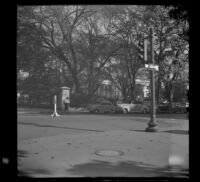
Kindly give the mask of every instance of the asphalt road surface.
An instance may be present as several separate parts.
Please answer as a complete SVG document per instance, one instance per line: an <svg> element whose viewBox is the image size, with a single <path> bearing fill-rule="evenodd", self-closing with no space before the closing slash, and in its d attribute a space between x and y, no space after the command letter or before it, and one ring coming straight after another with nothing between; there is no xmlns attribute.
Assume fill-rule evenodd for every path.
<svg viewBox="0 0 200 182"><path fill-rule="evenodd" d="M172 153L172 164L174 161L174 154L183 157L187 160L188 150L188 119L186 114L163 114L157 115L157 120L160 132L153 134L144 131L150 119L150 114L100 114L78 113L62 113L59 117L51 118L52 111L42 110L18 110L17 126L18 146L19 175L28 174L34 177L54 177L109 176L139 177L142 176L146 177L163 176L182 175L182 173L176 171L172 173L169 169L165 167L171 159L167 159ZM101 149L111 149L108 153L115 149L124 152L123 156L116 157L102 156L95 155L95 151ZM187 161L184 169L187 168Z"/></svg>
<svg viewBox="0 0 200 182"><path fill-rule="evenodd" d="M144 130L147 126L148 121L149 123L150 117L148 114L144 115L145 114L127 114L129 115L121 114L89 114L84 113L82 114L78 113L74 113L66 115L62 115L59 117L53 118L47 113L40 114L32 113L22 113L18 115L18 140L21 140L31 138L36 138L55 135L59 134L82 133L87 133L93 131L100 132L114 130ZM156 119L160 128L167 127L172 127L180 125L188 125L188 120L186 114L170 114L172 115L164 114L160 114Z"/></svg>

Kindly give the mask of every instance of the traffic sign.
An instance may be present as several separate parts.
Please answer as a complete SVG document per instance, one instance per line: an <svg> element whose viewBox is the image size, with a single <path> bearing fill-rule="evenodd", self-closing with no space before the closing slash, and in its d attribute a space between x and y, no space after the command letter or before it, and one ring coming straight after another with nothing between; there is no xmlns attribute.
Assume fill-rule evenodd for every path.
<svg viewBox="0 0 200 182"><path fill-rule="evenodd" d="M147 68L149 70L153 70L158 71L159 70L159 66L155 64L145 64L145 68Z"/></svg>

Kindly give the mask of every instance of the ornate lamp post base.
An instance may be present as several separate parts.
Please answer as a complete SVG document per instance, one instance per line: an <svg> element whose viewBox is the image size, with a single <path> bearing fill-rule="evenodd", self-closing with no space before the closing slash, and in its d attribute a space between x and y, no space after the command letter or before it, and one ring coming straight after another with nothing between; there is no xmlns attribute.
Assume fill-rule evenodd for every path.
<svg viewBox="0 0 200 182"><path fill-rule="evenodd" d="M145 131L150 132L158 132L159 130L158 124L157 123L153 123L151 122L147 124L149 125L145 130Z"/></svg>

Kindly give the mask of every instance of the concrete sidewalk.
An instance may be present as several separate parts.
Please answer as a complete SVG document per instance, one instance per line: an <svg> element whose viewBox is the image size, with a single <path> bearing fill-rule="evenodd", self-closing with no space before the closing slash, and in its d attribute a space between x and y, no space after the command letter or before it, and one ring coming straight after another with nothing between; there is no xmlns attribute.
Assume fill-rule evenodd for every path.
<svg viewBox="0 0 200 182"><path fill-rule="evenodd" d="M184 177L188 175L187 169L189 168L188 159L189 150L188 135L188 127L185 126L178 127L162 128L161 132L151 133L140 130L130 131L124 130L120 130L100 132L64 134L54 136L31 139L20 141L18 144L18 165L19 175L26 175L34 177L99 177L97 176L122 177Z"/></svg>

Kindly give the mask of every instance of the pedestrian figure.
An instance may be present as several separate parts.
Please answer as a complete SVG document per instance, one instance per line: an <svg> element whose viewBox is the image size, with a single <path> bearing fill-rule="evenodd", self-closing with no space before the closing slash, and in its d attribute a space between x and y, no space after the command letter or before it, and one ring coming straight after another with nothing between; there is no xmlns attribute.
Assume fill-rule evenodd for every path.
<svg viewBox="0 0 200 182"><path fill-rule="evenodd" d="M65 110L68 111L69 109L69 99L70 98L66 97L63 102L64 102Z"/></svg>

